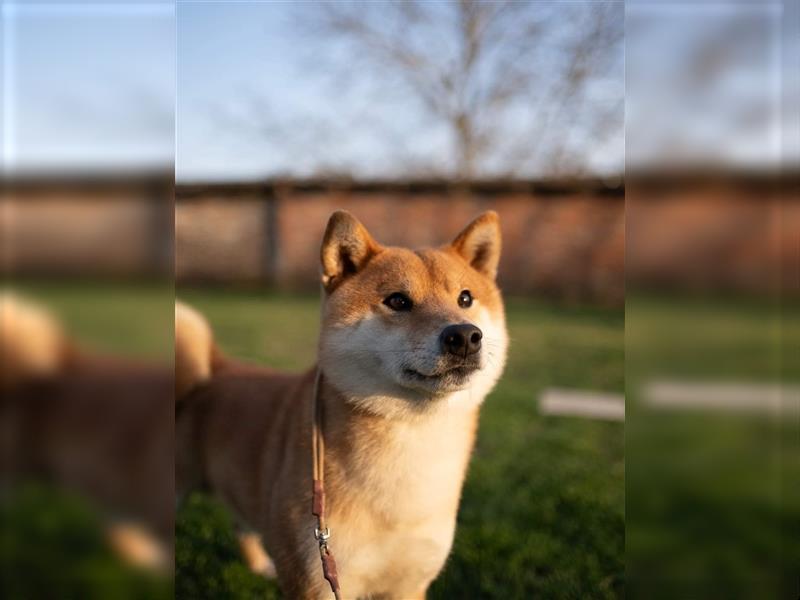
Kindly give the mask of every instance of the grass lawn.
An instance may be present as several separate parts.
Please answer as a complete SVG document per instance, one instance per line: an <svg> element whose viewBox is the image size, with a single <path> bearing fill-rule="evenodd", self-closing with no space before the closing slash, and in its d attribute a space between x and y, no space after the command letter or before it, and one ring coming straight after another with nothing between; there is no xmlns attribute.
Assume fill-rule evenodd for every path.
<svg viewBox="0 0 800 600"><path fill-rule="evenodd" d="M750 299L684 298L657 299L629 295L626 310L626 399L627 507L626 564L628 597L660 599L685 598L784 598L795 600L799 597L800 532L800 437L797 386L800 379L800 313L796 306ZM784 401L794 397L796 408L782 413L709 410L655 410L640 402L641 382L660 380L736 383L743 389L751 385L794 385L795 392L782 391Z"/></svg>

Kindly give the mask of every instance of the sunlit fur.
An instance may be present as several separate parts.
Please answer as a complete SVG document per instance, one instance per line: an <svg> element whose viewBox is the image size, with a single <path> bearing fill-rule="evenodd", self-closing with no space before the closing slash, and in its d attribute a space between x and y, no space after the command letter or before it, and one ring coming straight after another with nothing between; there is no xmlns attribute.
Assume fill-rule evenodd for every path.
<svg viewBox="0 0 800 600"><path fill-rule="evenodd" d="M0 290L0 384L7 385L18 383L20 379L57 374L64 356L65 344L62 329L56 318L46 309L32 300L20 297L15 293Z"/></svg>
<svg viewBox="0 0 800 600"><path fill-rule="evenodd" d="M387 247L374 257L359 276L343 283L325 303L319 356L321 366L336 388L359 407L376 414L401 418L406 415L435 410L443 403L454 407L473 408L480 403L496 382L503 369L507 343L503 310L500 294L493 282L469 267L464 259L449 249L414 251ZM444 326L470 322L482 329L483 337L478 369L464 382L421 381L403 374L406 368L426 374L438 373L443 367L446 357L441 353L439 337ZM394 312L381 301L393 292L403 292L413 301L413 308L407 312ZM461 290L469 290L475 299L470 308L459 308L457 301Z"/></svg>
<svg viewBox="0 0 800 600"><path fill-rule="evenodd" d="M475 436L480 405L503 371L507 344L502 298L494 280L501 248L497 215L488 212L475 220L449 245L420 251L380 246L353 216L339 211L331 217L321 249L323 300L318 358L323 377L319 397L324 408L325 474L331 540L344 598L420 599L444 565L453 541L460 494ZM203 333L202 321L192 315L176 322L194 331L176 337L182 341L176 366L186 365L186 372L175 375L194 389L178 399L176 477L179 494L197 486L212 490L250 531L258 532L275 566L280 584L287 598L332 598L321 571L310 511L311 467L311 405L316 367L301 376L292 376L216 358L210 337ZM446 356L439 343L442 330L450 324L474 324L483 332L481 351L468 357ZM383 300L397 291L412 299L411 311L392 311ZM457 298L466 289L474 297L473 305L462 309ZM209 357L208 370L195 362L198 357Z"/></svg>
<svg viewBox="0 0 800 600"><path fill-rule="evenodd" d="M187 305L177 301L175 305L175 352L176 394L180 396L187 392L193 385L211 378L213 345L212 334L210 327L202 315Z"/></svg>

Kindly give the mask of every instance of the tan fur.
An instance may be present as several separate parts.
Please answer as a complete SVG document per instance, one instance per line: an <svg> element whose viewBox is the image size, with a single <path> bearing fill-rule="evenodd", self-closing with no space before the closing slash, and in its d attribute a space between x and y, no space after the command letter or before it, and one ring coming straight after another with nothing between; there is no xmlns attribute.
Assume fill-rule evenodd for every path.
<svg viewBox="0 0 800 600"><path fill-rule="evenodd" d="M170 558L166 554L163 543L149 532L139 523L115 523L108 526L106 530L106 535L110 546L127 564L148 570L164 572L168 570L168 562Z"/></svg>
<svg viewBox="0 0 800 600"><path fill-rule="evenodd" d="M319 395L325 411L326 483L332 550L336 556L344 598L421 598L443 566L452 544L460 494L476 432L479 406L502 371L507 344L501 296L493 280L500 248L497 215L488 212L470 225L452 246L420 251L381 247L351 215L339 212L331 218L321 251L322 279L325 290L319 351L323 381ZM211 378L191 391L180 405L177 426L179 492L203 485L228 504L242 521L261 534L287 598L332 598L321 572L310 510L311 468L311 398L316 367L300 377L210 361ZM484 335L479 367L464 381L436 375L444 369L437 338L444 326L468 322L480 326ZM393 312L382 300L394 292L403 292L415 302L411 312ZM475 298L473 306L464 309L456 303L461 290L470 290ZM417 380L408 369L426 374Z"/></svg>
<svg viewBox="0 0 800 600"><path fill-rule="evenodd" d="M180 397L197 384L210 378L212 366L213 341L210 327L204 317L199 313L185 304L177 302L175 306L175 377L176 394Z"/></svg>
<svg viewBox="0 0 800 600"><path fill-rule="evenodd" d="M238 535L240 549L244 559L251 571L267 578L274 578L276 575L274 564L264 549L259 534L251 532L243 532Z"/></svg>
<svg viewBox="0 0 800 600"><path fill-rule="evenodd" d="M62 330L57 320L48 310L32 300L23 298L12 292L0 291L0 381L5 387L29 378L47 376L57 373L64 359L65 343Z"/></svg>

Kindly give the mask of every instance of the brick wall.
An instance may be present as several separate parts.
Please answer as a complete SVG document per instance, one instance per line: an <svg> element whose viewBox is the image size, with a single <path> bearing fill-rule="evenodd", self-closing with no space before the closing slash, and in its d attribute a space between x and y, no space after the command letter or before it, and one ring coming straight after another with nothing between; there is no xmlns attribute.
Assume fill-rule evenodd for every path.
<svg viewBox="0 0 800 600"><path fill-rule="evenodd" d="M171 181L133 181L87 186L64 183L8 187L2 198L0 258L7 271L20 274L148 275L173 273L179 283L268 284L282 289L317 290L319 245L329 214L339 207L353 212L381 243L416 247L437 245L451 240L465 224L485 209L500 213L504 242L499 278L505 292L618 305L624 300L625 282L662 289L701 289L756 292L799 291L800 213L796 182L782 191L766 180L677 185L652 180L645 186L629 177L626 193L595 182L560 186L530 182L479 184L468 190L439 183L385 183L338 185L311 182L180 186L174 191Z"/></svg>
<svg viewBox="0 0 800 600"><path fill-rule="evenodd" d="M0 195L0 263L9 275L76 275L137 277L172 276L174 214L172 182L166 178L105 181L36 181L7 186Z"/></svg>
<svg viewBox="0 0 800 600"><path fill-rule="evenodd" d="M518 191L469 192L444 189L418 190L370 188L348 189L302 189L282 188L255 193L229 189L227 195L200 190L179 198L176 212L177 280L264 280L284 289L316 289L318 285L319 246L329 215L340 207L355 214L382 244L418 247L435 246L449 241L473 218L489 208L499 213L505 242L499 277L503 289L517 294L538 293L566 298L600 300L618 305L624 296L624 195L589 192L541 193Z"/></svg>
<svg viewBox="0 0 800 600"><path fill-rule="evenodd" d="M180 281L258 279L285 289L317 289L319 245L328 216L339 207L353 212L381 243L421 247L439 244L451 239L472 217L489 208L500 213L504 244L499 277L502 288L512 294L529 294L615 305L623 303L626 283L640 288L759 293L798 292L798 264L800 260L800 210L796 178L781 185L767 176L702 177L698 179L675 177L629 177L626 198L621 189L608 189L598 183L559 187L524 184L477 185L470 192L443 185L356 185L340 188L311 184L293 185L186 187L179 190L176 219L179 258L177 276ZM261 233L246 239L236 235L196 240L199 245L207 244L206 252L183 251L182 237L209 227L206 203L251 203L259 208L248 208L250 224ZM213 249L219 259L213 263L203 257ZM256 273L256 257L260 256L260 273Z"/></svg>
<svg viewBox="0 0 800 600"><path fill-rule="evenodd" d="M268 274L268 259L266 214L267 204L257 196L243 196L227 198L210 194L206 197L199 198L189 204L179 203L176 209L176 221L175 236L176 250L175 263L176 275L179 280L235 281L251 282L263 280Z"/></svg>

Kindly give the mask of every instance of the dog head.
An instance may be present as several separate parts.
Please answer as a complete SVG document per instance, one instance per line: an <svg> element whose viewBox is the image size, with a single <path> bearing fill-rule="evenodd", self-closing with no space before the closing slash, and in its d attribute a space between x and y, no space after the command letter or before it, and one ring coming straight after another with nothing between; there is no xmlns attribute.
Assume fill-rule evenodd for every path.
<svg viewBox="0 0 800 600"><path fill-rule="evenodd" d="M501 243L497 213L486 212L466 227L450 244L434 249L414 250L380 246L355 217L341 210L331 216L321 248L322 282L325 293L320 342L320 363L326 378L345 396L369 411L385 415L423 411L445 398L449 404L478 405L494 385L503 370L507 344L503 303L495 282Z"/></svg>

